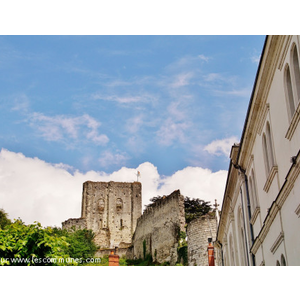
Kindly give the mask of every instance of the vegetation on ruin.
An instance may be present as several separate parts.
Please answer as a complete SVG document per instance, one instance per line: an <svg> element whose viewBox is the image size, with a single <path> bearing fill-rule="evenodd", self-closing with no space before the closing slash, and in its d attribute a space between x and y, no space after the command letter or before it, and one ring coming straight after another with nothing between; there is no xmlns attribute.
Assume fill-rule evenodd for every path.
<svg viewBox="0 0 300 300"><path fill-rule="evenodd" d="M211 211L212 209L209 203L203 200L197 198L195 199L190 199L189 197L185 197L184 200L185 212L185 216L186 222L187 224L191 222L193 220L201 216L205 215Z"/></svg>
<svg viewBox="0 0 300 300"><path fill-rule="evenodd" d="M177 263L178 265L187 266L188 264L188 254L187 247L186 234L184 231L180 231L179 234L177 252L178 256Z"/></svg>

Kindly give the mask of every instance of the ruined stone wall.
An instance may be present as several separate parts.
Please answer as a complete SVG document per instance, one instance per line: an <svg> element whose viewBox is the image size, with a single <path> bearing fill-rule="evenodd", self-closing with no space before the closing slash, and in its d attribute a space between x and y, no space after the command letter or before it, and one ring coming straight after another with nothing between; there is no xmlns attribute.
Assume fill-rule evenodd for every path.
<svg viewBox="0 0 300 300"><path fill-rule="evenodd" d="M78 223L82 224L86 223L85 228L90 229L95 233L95 242L102 249L112 248L116 247L125 248L130 246L132 241L132 237L135 230L137 218L141 216L142 207L141 196L141 183L137 182L132 183L120 182L96 182L88 181L83 184L82 205L82 209L81 218L77 219L69 219L63 223L63 228L69 228L70 224L74 224L78 219Z"/></svg>
<svg viewBox="0 0 300 300"><path fill-rule="evenodd" d="M66 229L70 229L75 228L76 230L81 229L85 229L87 228L86 224L86 220L83 218L72 218L67 220L63 222L62 223L62 228Z"/></svg>
<svg viewBox="0 0 300 300"><path fill-rule="evenodd" d="M178 189L168 196L155 202L153 206L146 209L143 214L138 220L136 230L133 237L133 255L137 258L143 258L144 253L143 243L146 242L146 253L152 255L154 261L161 263L166 262L170 262L171 265L175 265L177 258L178 235L180 231L185 231L184 227L185 223L184 198Z"/></svg>
<svg viewBox="0 0 300 300"><path fill-rule="evenodd" d="M212 242L216 240L217 225L217 221L213 213L202 216L190 222L187 227L188 249L188 266L208 266L208 254L207 250L208 244L208 238L212 238ZM217 265L217 261L215 258L215 265Z"/></svg>

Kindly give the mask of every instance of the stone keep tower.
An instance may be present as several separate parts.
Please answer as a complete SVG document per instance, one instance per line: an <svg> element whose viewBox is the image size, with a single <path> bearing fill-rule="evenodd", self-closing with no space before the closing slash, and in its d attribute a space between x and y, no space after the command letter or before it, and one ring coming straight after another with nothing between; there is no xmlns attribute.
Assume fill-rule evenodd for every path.
<svg viewBox="0 0 300 300"><path fill-rule="evenodd" d="M122 248L126 248L132 244L132 237L136 227L137 220L141 215L142 210L141 191L141 182L128 183L124 182L96 182L88 181L83 184L82 207L81 218L77 219L70 219L62 223L63 228L69 228L73 226L90 229L95 233L95 242L101 249L105 249L117 247Z"/></svg>

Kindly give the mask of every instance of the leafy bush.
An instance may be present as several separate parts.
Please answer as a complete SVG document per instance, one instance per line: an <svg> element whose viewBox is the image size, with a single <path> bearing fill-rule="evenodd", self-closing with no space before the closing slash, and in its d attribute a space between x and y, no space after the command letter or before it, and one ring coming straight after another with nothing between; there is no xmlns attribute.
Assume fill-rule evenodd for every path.
<svg viewBox="0 0 300 300"><path fill-rule="evenodd" d="M93 241L94 237L94 233L90 230L77 230L69 231L58 228L42 228L41 224L37 222L29 225L24 224L21 219L16 220L12 223L7 217L7 214L2 210L0 210L0 265L73 265L84 264L87 258L93 258L94 255L98 248Z"/></svg>
<svg viewBox="0 0 300 300"><path fill-rule="evenodd" d="M57 265L64 264L68 257L67 252L68 244L65 237L59 237L55 235L54 236L51 228L42 228L40 223L35 222L34 224L26 225L19 219L9 225L6 225L4 229L0 230L0 265Z"/></svg>
<svg viewBox="0 0 300 300"><path fill-rule="evenodd" d="M77 230L76 231L74 227L73 230L69 231L65 229L54 228L54 233L60 237L64 237L69 245L67 250L67 254L71 257L80 259L83 264L87 258L92 258L97 250L98 248L93 240L95 235L92 230L82 229Z"/></svg>
<svg viewBox="0 0 300 300"><path fill-rule="evenodd" d="M8 219L7 214L3 209L0 209L0 229L4 229L5 226L11 224L11 221L12 220Z"/></svg>

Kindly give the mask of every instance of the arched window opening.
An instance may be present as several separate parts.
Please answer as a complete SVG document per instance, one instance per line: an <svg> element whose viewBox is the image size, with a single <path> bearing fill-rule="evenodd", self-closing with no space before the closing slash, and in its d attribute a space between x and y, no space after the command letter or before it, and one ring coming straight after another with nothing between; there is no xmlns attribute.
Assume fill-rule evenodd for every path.
<svg viewBox="0 0 300 300"><path fill-rule="evenodd" d="M296 103L300 102L299 101L300 95L300 70L299 65L298 54L296 44L293 49L293 55L292 59L293 63L293 71L295 80L296 94Z"/></svg>
<svg viewBox="0 0 300 300"><path fill-rule="evenodd" d="M118 198L116 201L116 210L117 212L121 212L123 207L123 203L122 199Z"/></svg>
<svg viewBox="0 0 300 300"><path fill-rule="evenodd" d="M245 237L244 233L243 228L241 228L241 232L242 246L243 257L244 265L246 265L246 256L245 241Z"/></svg>
<svg viewBox="0 0 300 300"><path fill-rule="evenodd" d="M276 266L280 266L280 264L278 260L276 262Z"/></svg>
<svg viewBox="0 0 300 300"><path fill-rule="evenodd" d="M232 235L230 235L229 242L230 249L231 263L232 266L235 266L235 261L234 250L232 238Z"/></svg>
<svg viewBox="0 0 300 300"><path fill-rule="evenodd" d="M274 161L273 150L273 146L271 134L270 126L269 122L267 122L266 131L267 147L268 156L270 169L274 166Z"/></svg>
<svg viewBox="0 0 300 300"><path fill-rule="evenodd" d="M281 258L281 264L282 266L286 266L286 261L284 256L282 253Z"/></svg>
<svg viewBox="0 0 300 300"><path fill-rule="evenodd" d="M255 208L255 202L254 191L252 177L251 175L249 178L250 195L250 203L251 213L253 213Z"/></svg>
<svg viewBox="0 0 300 300"><path fill-rule="evenodd" d="M252 169L251 173L253 188L253 194L255 207L258 207L259 205L259 203L257 195L256 183L254 174L254 170Z"/></svg>
<svg viewBox="0 0 300 300"><path fill-rule="evenodd" d="M289 66L287 65L285 72L285 77L286 93L287 101L289 116L290 120L291 120L295 112L295 106L293 92L291 77L290 72Z"/></svg>
<svg viewBox="0 0 300 300"><path fill-rule="evenodd" d="M262 139L263 146L263 150L265 165L266 173L268 177L269 171L270 173L270 168L268 156L267 146L266 137L264 133Z"/></svg>

